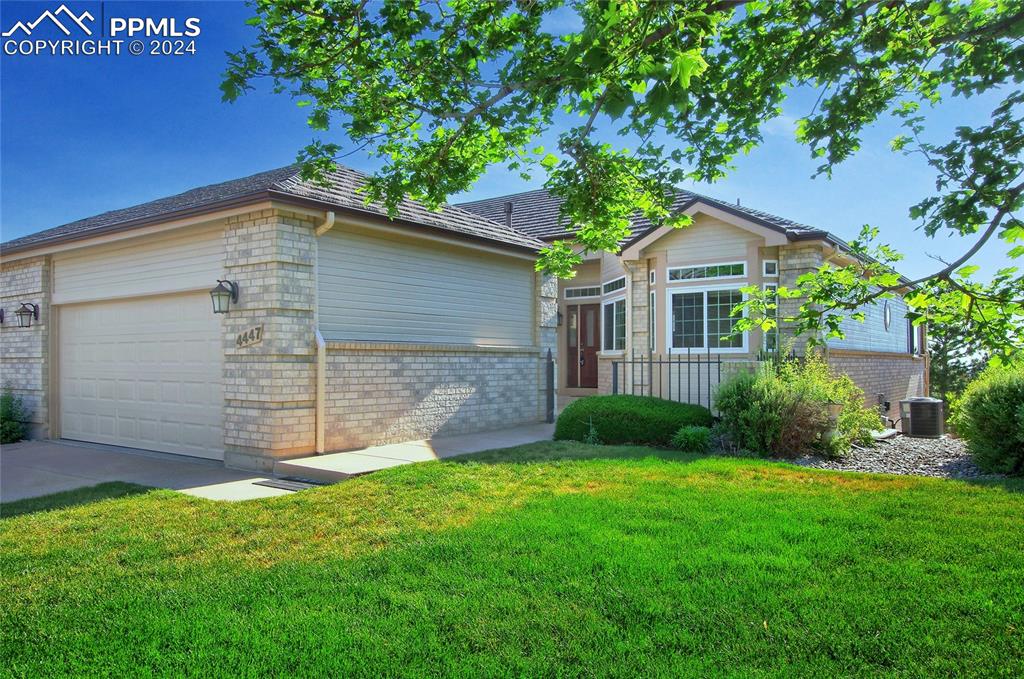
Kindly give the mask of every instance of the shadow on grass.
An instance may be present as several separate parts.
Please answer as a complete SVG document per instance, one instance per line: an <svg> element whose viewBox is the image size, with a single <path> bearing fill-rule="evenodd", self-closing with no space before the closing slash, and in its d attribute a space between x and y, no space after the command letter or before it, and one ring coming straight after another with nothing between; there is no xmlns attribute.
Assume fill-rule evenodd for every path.
<svg viewBox="0 0 1024 679"><path fill-rule="evenodd" d="M66 508L111 499L146 493L154 488L123 482L105 482L97 485L31 498L0 504L0 519L4 519L37 512Z"/></svg>
<svg viewBox="0 0 1024 679"><path fill-rule="evenodd" d="M484 451L448 458L444 461L457 463L506 464L539 463L559 461L594 460L599 459L622 460L651 458L688 463L709 457L710 456L681 452L676 450L644 446L622 445L594 445L571 441L540 441L515 447Z"/></svg>

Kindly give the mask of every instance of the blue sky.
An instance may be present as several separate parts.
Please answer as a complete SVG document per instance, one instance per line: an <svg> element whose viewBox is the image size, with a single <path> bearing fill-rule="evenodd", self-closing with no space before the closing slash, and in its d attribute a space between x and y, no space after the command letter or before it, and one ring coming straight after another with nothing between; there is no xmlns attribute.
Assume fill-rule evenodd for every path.
<svg viewBox="0 0 1024 679"><path fill-rule="evenodd" d="M312 139L304 114L287 96L270 94L268 85L232 104L222 104L218 87L227 52L250 42L254 30L243 22L252 13L242 2L69 2L70 10L110 16L201 18L202 34L195 39L197 54L174 56L0 56L0 226L4 241L91 215L291 163L297 151ZM893 123L881 123L868 131L860 155L840 167L831 180L810 178L816 165L805 148L793 141L793 121L811 105L809 94L797 92L786 107L786 116L766 123L764 145L737 162L737 170L717 185L687 187L732 202L755 207L852 238L866 222L882 228L883 237L907 255L901 271L915 277L939 267L929 254L952 258L968 244L960 239L924 238L907 215L907 208L933 190L934 176L922 160L890 153L887 142L899 131ZM952 102L928 114L930 127L938 132L986 120L993 101ZM529 183L501 170L494 170L458 200L492 196L541 186L542 176ZM46 9L55 10L61 2L4 2L0 6L0 24L6 32L17 20L33 20ZM985 248L976 262L990 271L1007 263L998 246ZM352 155L344 162L367 172L377 166L369 157Z"/></svg>

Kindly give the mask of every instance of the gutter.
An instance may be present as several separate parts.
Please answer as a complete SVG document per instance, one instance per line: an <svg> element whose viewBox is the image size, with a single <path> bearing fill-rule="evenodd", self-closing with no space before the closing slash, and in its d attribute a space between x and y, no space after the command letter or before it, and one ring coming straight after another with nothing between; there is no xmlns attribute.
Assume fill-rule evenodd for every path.
<svg viewBox="0 0 1024 679"><path fill-rule="evenodd" d="M315 426L315 454L321 454L325 453L326 407L326 384L327 356L326 343L319 327L319 257L318 248L319 238L328 232L335 225L336 215L334 211L327 211L323 222L315 227L314 276L314 336L316 348Z"/></svg>

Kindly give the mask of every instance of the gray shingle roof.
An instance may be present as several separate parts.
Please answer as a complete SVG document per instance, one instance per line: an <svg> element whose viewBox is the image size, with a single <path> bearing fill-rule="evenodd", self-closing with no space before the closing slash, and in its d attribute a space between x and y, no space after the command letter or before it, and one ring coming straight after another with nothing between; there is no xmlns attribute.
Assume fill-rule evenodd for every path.
<svg viewBox="0 0 1024 679"><path fill-rule="evenodd" d="M557 238L571 236L572 232L560 213L561 199L551 195L544 188L522 193L456 204L461 207L494 221L504 222L506 218L506 204L512 201L512 227L542 240L549 241ZM795 240L828 237L828 232L758 210L734 205L696 193L680 190L673 203L673 210L681 211L699 201L780 232ZM627 242L640 238L655 225L638 214L634 222L633 235Z"/></svg>
<svg viewBox="0 0 1024 679"><path fill-rule="evenodd" d="M335 207L347 213L387 219L385 208L377 204L365 205L362 196L355 191L367 177L355 170L340 166L330 174L331 186L322 187L300 179L298 165L291 165L238 179L197 188L172 196L86 218L19 238L0 244L0 250L7 252L20 251L58 242L85 238L109 232L127 230L170 219L210 211L214 209L272 198L284 202L291 200L312 201L328 209ZM535 250L544 245L540 240L505 225L502 219L492 223L478 214L453 206L446 206L436 213L414 201L406 199L400 203L395 221L409 227L445 231L461 237L527 250Z"/></svg>

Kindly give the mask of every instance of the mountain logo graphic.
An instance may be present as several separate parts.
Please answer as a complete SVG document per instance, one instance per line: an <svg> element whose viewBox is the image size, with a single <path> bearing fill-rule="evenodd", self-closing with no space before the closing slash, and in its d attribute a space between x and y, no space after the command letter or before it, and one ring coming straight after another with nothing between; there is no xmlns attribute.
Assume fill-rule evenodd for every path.
<svg viewBox="0 0 1024 679"><path fill-rule="evenodd" d="M10 37L20 30L26 36L32 35L32 31L36 29L44 20L48 20L67 36L73 34L57 16L63 15L66 21L73 23L87 35L92 36L92 31L85 24L83 20L94 21L94 16L86 10L78 17L63 3L56 11L45 10L36 20L29 22L18 21L8 30L2 33L2 37Z"/></svg>

